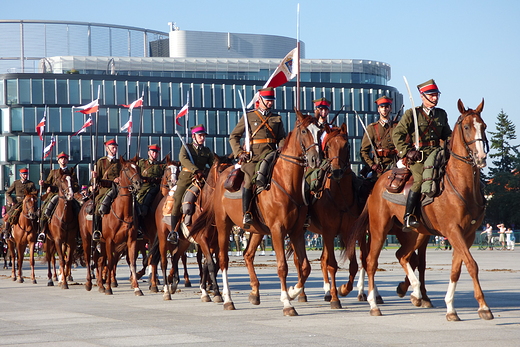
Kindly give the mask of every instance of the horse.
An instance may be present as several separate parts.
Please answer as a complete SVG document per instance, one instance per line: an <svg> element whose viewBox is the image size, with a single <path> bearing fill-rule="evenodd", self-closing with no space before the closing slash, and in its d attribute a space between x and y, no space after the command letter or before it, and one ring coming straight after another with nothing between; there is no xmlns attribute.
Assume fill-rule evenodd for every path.
<svg viewBox="0 0 520 347"><path fill-rule="evenodd" d="M22 202L22 209L17 222L12 225L12 238L14 247L10 247L11 251L11 256L13 260L12 275L13 282L18 279L19 284L24 282L22 274L22 266L24 258L25 249L29 244L29 249L31 273L31 279L33 284L37 284L34 267L35 263L34 256L35 247L38 229L38 198L36 194L28 193L30 194L26 194ZM18 277L16 274L16 266L13 265L17 263L18 273Z"/></svg>
<svg viewBox="0 0 520 347"><path fill-rule="evenodd" d="M57 205L53 213L48 222L49 238L48 242L54 242L54 249L58 255L59 266L62 278L61 285L61 289L69 289L67 282L71 273L71 268L74 256L77 246L76 238L78 234L79 226L77 215L74 204L76 204L72 187L71 176L61 171L58 180L58 200ZM48 285L51 286L52 278L50 270L48 273Z"/></svg>
<svg viewBox="0 0 520 347"><path fill-rule="evenodd" d="M102 218L102 222L103 238L105 242L106 259L108 272L106 279L105 295L112 295L112 277L115 276L115 271L119 257L116 251L116 246L121 245L126 245L131 275L131 283L135 296L142 296L143 294L139 287L136 269L137 247L136 248L138 221L136 207L136 200L135 195L141 186L142 182L138 167L136 164L137 156L127 162L123 157L120 157L121 169L117 188L118 192L111 206L110 212Z"/></svg>
<svg viewBox="0 0 520 347"><path fill-rule="evenodd" d="M316 168L319 156L317 141L317 133L319 129L315 123L315 118L311 116L305 116L296 110L297 117L294 128L289 134L279 154L279 158L274 166L272 176L272 183L269 190L262 191L256 198L256 208L254 221L250 229L250 233L271 234L274 249L276 254L279 278L281 283L281 301L284 307L283 314L289 316L296 316L297 312L289 301L298 295L303 289L303 284L310 273L310 264L306 255L303 233L303 226L307 211L306 200L303 193L304 171L306 167ZM223 285L224 310L235 310L231 296L228 278L229 251L229 236L233 224L243 228L241 201L226 194L223 183L231 171L231 167L222 172L217 182L212 198L208 199L203 211L193 225L190 235L195 236L203 229L211 226L215 223L218 235L219 253L219 265L222 273ZM298 267L301 271L300 281L296 284L295 288L288 288L287 283L288 268L284 250L284 238L289 235L293 241L296 254L300 262ZM252 289L249 300L254 303L259 302L258 287L251 281ZM248 268L251 279L255 272Z"/></svg>
<svg viewBox="0 0 520 347"><path fill-rule="evenodd" d="M437 234L448 238L453 246L453 253L450 280L445 300L447 307L446 320L451 321L460 321L454 306L454 296L461 269L463 261L473 281L474 295L479 305L478 312L481 319L489 320L494 318L492 313L485 300L478 277L478 265L469 250L474 240L476 228L483 222L485 207L485 199L481 190L480 171L486 164L488 144L485 132L486 125L481 116L484 105L484 99L475 110L466 107L459 98L458 107L460 114L454 127L451 140L448 147L449 157L445 168L444 181L444 189L430 204L423 206L421 223L416 232L423 235ZM375 286L374 277L378 264L378 258L388 232L397 220L401 222L404 214L404 206L395 204L383 198L386 178L382 176L376 183L364 209L354 227L354 239L364 234L368 227L370 238L369 250L366 259L366 269L368 277L369 289L368 301L370 305L370 314L377 317L382 314L375 300L374 291ZM421 306L421 297L420 284L408 261L411 255L420 244L418 235L417 242L403 245L400 262L409 279L413 289L411 296L412 303L417 306ZM350 241L347 252L351 253L356 243Z"/></svg>

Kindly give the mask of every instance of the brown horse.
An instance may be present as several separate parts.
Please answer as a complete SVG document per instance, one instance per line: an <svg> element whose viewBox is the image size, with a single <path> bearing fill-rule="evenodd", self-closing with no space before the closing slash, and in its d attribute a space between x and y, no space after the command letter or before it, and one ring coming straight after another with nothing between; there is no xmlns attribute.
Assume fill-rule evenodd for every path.
<svg viewBox="0 0 520 347"><path fill-rule="evenodd" d="M486 164L487 141L485 133L486 125L481 117L484 101L474 110L465 108L460 99L457 106L461 114L453 130L449 151L450 156L445 169L444 189L438 197L430 204L423 206L421 224L417 232L424 235L437 234L447 237L453 246L452 270L445 300L447 307L447 321L460 321L453 304L455 290L461 271L463 261L473 281L475 297L479 305L478 314L483 319L493 319L493 315L486 303L478 277L478 267L469 250L474 240L476 230L484 218L485 200L481 190L480 171ZM368 228L370 235L369 251L366 259L369 288L368 300L371 308L370 315L382 315L374 296L374 277L378 264L378 258L388 232L397 220L401 221L405 207L388 201L383 198L386 180L383 175L377 182L355 227L354 235L363 235ZM412 270L408 261L412 253L420 245L418 240L415 244L408 245L402 250L400 262L412 284L413 290L411 297L413 303L418 307L421 303L420 284ZM349 242L349 253L354 247L354 242Z"/></svg>
<svg viewBox="0 0 520 347"><path fill-rule="evenodd" d="M317 164L319 155L316 137L317 129L314 117L302 115L298 110L294 129L286 139L279 158L274 167L272 177L271 189L262 191L256 198L256 209L254 222L250 230L252 233L271 234L274 249L276 253L278 269L278 274L281 284L281 300L284 306L283 314L292 316L297 315L296 311L289 301L294 298L303 290L303 284L310 273L310 264L306 256L303 234L303 226L307 211L306 203L302 188L305 167L309 166L314 168ZM231 296L228 279L229 249L229 237L233 224L242 227L242 205L240 199L233 198L227 195L223 186L224 181L233 168L228 168L220 176L209 204L205 205L205 209L193 225L191 235L196 235L203 229L210 226L215 222L218 234L219 252L219 264L223 280L224 310L231 310L235 308ZM298 268L302 270L299 283L290 292L287 283L288 268L284 250L284 239L289 235L293 241L295 252L300 262ZM254 287L250 297L258 298L258 287ZM255 274L248 268L251 279Z"/></svg>
<svg viewBox="0 0 520 347"><path fill-rule="evenodd" d="M115 252L118 245L126 245L131 275L131 284L136 296L142 296L143 294L138 285L136 269L137 247L137 217L135 195L139 189L142 183L138 166L136 165L137 157L127 162L120 156L121 169L117 188L118 192L111 206L110 212L102 218L103 239L105 243L106 258L108 273L106 277L106 282L105 295L112 295L112 278L115 274L115 270L119 259L119 252Z"/></svg>
<svg viewBox="0 0 520 347"><path fill-rule="evenodd" d="M71 273L71 268L75 251L77 247L76 238L78 234L79 227L77 215L74 204L77 203L74 197L74 193L72 187L71 176L60 171L60 176L57 183L58 189L58 202L53 214L48 223L49 235L47 242L54 242L54 249L58 255L59 266L61 273L61 289L69 289L67 282ZM52 277L49 270L48 285L52 282Z"/></svg>
<svg viewBox="0 0 520 347"><path fill-rule="evenodd" d="M11 233L14 247L10 247L12 260L13 258L12 277L13 281L18 280L19 284L24 282L22 274L22 266L24 258L25 249L29 244L29 249L31 273L31 279L34 285L37 283L35 276L34 267L35 262L34 257L34 253L38 229L38 198L36 194L26 194L22 202L22 209L17 223L12 225ZM18 277L16 274L16 268L15 264L17 264L18 272Z"/></svg>

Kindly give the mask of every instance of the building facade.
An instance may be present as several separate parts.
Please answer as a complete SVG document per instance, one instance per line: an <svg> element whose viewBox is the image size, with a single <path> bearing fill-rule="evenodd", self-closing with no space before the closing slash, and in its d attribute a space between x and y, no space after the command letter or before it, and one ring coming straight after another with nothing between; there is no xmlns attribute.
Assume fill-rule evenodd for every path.
<svg viewBox="0 0 520 347"><path fill-rule="evenodd" d="M27 21L0 21L0 39L9 44L0 47L0 111L2 118L0 125L0 188L2 193L17 177L18 168L30 167L30 179L36 181L50 169L50 159L62 151L69 153L71 166L77 164L78 176L83 185L89 178L89 166L105 152L102 143L109 138L116 138L119 144L119 153L131 158L137 153L145 157L147 144L158 143L162 148L161 157L169 153L176 159L182 143L175 135L175 130L184 135L189 127L203 122L208 130L207 145L220 155L231 153L227 138L240 117L242 108L238 95L239 90L249 102L257 89L261 88L286 54L297 45L294 39L264 35L196 32L183 32L174 27L169 34L145 29L90 23ZM382 95L394 97L394 112L402 105L402 96L397 89L388 85L391 75L390 65L382 62L344 59L340 60L301 59L301 111L313 112L312 100L323 97L332 101L331 117L344 106L344 111L336 119L335 124L346 123L352 140L351 153L355 170L360 164L359 149L364 130L354 114L355 109L367 124L377 119L376 99ZM291 130L295 121L296 84L294 80L276 89L275 111L282 115L286 129ZM76 136L71 136L87 121L87 116L74 110L72 106L84 105L99 97L100 106L96 125ZM144 95L144 108L132 111L133 129L131 140L121 128L130 117L129 110L121 105L130 103ZM203 47L206 40L212 41L223 56L194 56L205 53L190 46ZM174 123L175 116L190 98L189 118L180 127ZM42 162L43 149L49 142L52 134L57 140L53 155ZM36 127L46 111L47 115L46 135L42 142L37 135ZM279 42L275 51L266 42ZM224 56L229 45L229 56Z"/></svg>

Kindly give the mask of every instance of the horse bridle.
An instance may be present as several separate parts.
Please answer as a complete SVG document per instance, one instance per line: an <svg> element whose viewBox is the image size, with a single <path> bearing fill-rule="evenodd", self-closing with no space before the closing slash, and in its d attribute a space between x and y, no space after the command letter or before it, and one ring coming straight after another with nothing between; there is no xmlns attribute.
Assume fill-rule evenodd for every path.
<svg viewBox="0 0 520 347"><path fill-rule="evenodd" d="M138 190L137 187L136 187L139 181L140 180L134 180L135 175L136 176L140 176L139 175L138 169L133 175L129 176L128 171L130 170L128 167L124 166L121 170L125 175L127 179L131 182L131 184L127 186L121 186L120 184L119 188L128 189L129 192L132 193L136 192Z"/></svg>
<svg viewBox="0 0 520 347"><path fill-rule="evenodd" d="M308 167L309 165L307 153L309 150L316 146L317 148L318 144L316 141L307 147L306 148L301 138L300 141L300 145L302 152L302 156L292 156L284 154L280 152L279 157L284 160L291 163L304 167ZM312 131L309 127L313 126L317 128L317 126L313 123L312 123L304 129L308 131ZM299 129L302 124L301 121L297 121L296 126ZM302 132L300 129L300 133ZM315 137L313 134L313 138Z"/></svg>
<svg viewBox="0 0 520 347"><path fill-rule="evenodd" d="M327 164L325 169L327 172L329 177L331 173L330 170L332 166L332 162L334 159L338 159L340 163L340 170L342 171L342 175L348 170L350 161L350 144L347 138L347 153L348 153L346 161L343 160L339 155L329 158L328 155L328 142L331 140L326 138L325 145L323 152L325 157L324 160L326 160ZM335 136L344 136L346 135L339 134Z"/></svg>
<svg viewBox="0 0 520 347"><path fill-rule="evenodd" d="M25 201L25 197L24 200L22 202L22 210L21 210L24 217L30 220L33 220L37 218L37 213L34 213L34 217L31 218L29 214L28 213L26 214L24 210L28 202L29 201ZM32 199L33 199L33 197L29 198ZM28 207L27 209L29 209Z"/></svg>
<svg viewBox="0 0 520 347"><path fill-rule="evenodd" d="M465 139L462 127L462 121L470 114L469 112L464 115L460 115L456 125L460 130L461 136L466 150L468 154L465 156L459 155L453 152L450 147L450 154L455 158L474 167L477 165L477 164L473 155L473 152L469 146L481 140L483 143L484 152L487 154L489 151L489 144L484 130L483 133L483 138L476 138L468 142Z"/></svg>

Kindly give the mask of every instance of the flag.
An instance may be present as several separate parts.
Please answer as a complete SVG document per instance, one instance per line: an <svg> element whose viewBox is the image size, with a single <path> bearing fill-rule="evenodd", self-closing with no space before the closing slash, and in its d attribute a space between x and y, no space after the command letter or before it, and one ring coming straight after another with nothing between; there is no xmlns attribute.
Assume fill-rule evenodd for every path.
<svg viewBox="0 0 520 347"><path fill-rule="evenodd" d="M128 105L121 105L124 107L129 108L129 112L132 112L133 108L138 107L142 107L143 105L143 97L140 98Z"/></svg>
<svg viewBox="0 0 520 347"><path fill-rule="evenodd" d="M52 135L50 144L44 148L43 152L44 156L44 158L47 158L51 152L56 142L54 135L53 137Z"/></svg>
<svg viewBox="0 0 520 347"><path fill-rule="evenodd" d="M297 76L298 72L298 66L297 62L298 56L298 49L294 47L284 58L270 77L263 87L264 88L270 87L275 88L280 86L284 84L292 79ZM252 100L246 107L251 109L258 99L259 95L257 91Z"/></svg>
<svg viewBox="0 0 520 347"><path fill-rule="evenodd" d="M128 132L128 136L129 140L131 138L132 128L132 115L130 114L129 118L126 124L121 127L121 131L123 131L127 130Z"/></svg>
<svg viewBox="0 0 520 347"><path fill-rule="evenodd" d="M177 125L181 125L178 120L180 118L184 116L188 113L189 109L189 102L185 104L177 115L175 120Z"/></svg>
<svg viewBox="0 0 520 347"><path fill-rule="evenodd" d="M43 136L45 128L46 120L46 114L44 113L43 117L40 122L36 127L36 131L38 134L41 141L43 141Z"/></svg>
<svg viewBox="0 0 520 347"><path fill-rule="evenodd" d="M98 99L97 99L86 105L82 106L74 107L73 105L73 108L80 110L75 112L80 112L85 114L89 114L97 112L99 107Z"/></svg>
<svg viewBox="0 0 520 347"><path fill-rule="evenodd" d="M78 134L86 131L86 128L92 126L93 122L91 117L89 117L82 127L75 133L71 136L74 136L78 135Z"/></svg>

